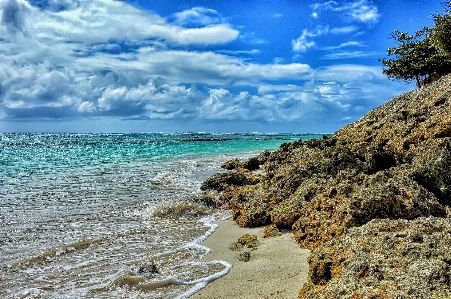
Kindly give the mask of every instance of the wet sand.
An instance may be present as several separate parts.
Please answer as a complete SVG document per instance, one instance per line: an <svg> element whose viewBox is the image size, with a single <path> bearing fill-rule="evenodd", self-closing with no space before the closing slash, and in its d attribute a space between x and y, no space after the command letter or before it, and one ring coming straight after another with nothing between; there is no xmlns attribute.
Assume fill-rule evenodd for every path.
<svg viewBox="0 0 451 299"><path fill-rule="evenodd" d="M210 283L202 290L190 297L195 299L206 298L213 298L217 299L226 298L255 299L262 298L275 299L297 298L299 292L308 275L308 265L307 261L310 251L300 248L294 239L292 233L285 233L277 237L263 238L263 228L239 228L233 220L225 220L217 223L219 226L215 232L201 244L213 250L203 259L206 261L223 260L233 265L230 272L225 276ZM253 234L258 236L259 244L256 250L244 249L240 251L234 251L229 248L242 234ZM245 251L249 251L252 255L248 262L238 261L238 255Z"/></svg>

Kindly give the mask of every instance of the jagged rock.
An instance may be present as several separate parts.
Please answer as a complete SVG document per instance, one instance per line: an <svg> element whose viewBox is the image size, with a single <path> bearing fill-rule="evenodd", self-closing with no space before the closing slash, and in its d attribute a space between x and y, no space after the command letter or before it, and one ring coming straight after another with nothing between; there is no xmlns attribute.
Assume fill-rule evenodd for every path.
<svg viewBox="0 0 451 299"><path fill-rule="evenodd" d="M309 259L310 268L309 273L309 282L301 289L299 299L345 298L435 298L448 297L451 292L451 252L448 247L451 242L451 218L420 217L414 220L373 220L362 226L349 229L346 233L323 244L313 251Z"/></svg>
<svg viewBox="0 0 451 299"><path fill-rule="evenodd" d="M256 177L251 177L239 172L230 172L226 173L218 173L211 176L205 181L201 184L200 189L204 191L207 190L211 190L222 191L226 190L230 186L241 186L257 184L260 180Z"/></svg>
<svg viewBox="0 0 451 299"><path fill-rule="evenodd" d="M371 148L366 151L365 156L365 165L363 169L365 173L369 174L373 174L380 171L396 166L397 162L395 156L392 152L384 150L380 148Z"/></svg>
<svg viewBox="0 0 451 299"><path fill-rule="evenodd" d="M261 165L265 164L269 157L270 157L271 153L271 151L267 150L261 153L256 157L258 161L259 165Z"/></svg>
<svg viewBox="0 0 451 299"><path fill-rule="evenodd" d="M265 172L253 186L241 176L239 181L246 184L226 183L233 188L224 189L217 178L208 184L223 192L220 198L232 208L233 217L240 226L259 226L273 224L280 228L291 227L295 237L301 246L314 250L310 262L310 281L301 292L300 298L412 298L451 297L450 278L451 257L444 249L451 244L449 227L451 196L451 74L421 89L402 94L370 112L360 120L346 126L328 138L282 144L280 148L266 156L264 166Z"/></svg>
<svg viewBox="0 0 451 299"><path fill-rule="evenodd" d="M275 224L271 224L264 227L264 233L263 238L266 238L280 236L281 234L280 230L279 230Z"/></svg>
<svg viewBox="0 0 451 299"><path fill-rule="evenodd" d="M242 167L245 169L252 171L253 170L259 169L260 165L260 161L258 157L252 157L242 163L241 166Z"/></svg>
<svg viewBox="0 0 451 299"><path fill-rule="evenodd" d="M203 193L192 197L191 200L195 203L200 203L205 206L208 207L213 208L217 208L221 206L220 200L216 199L216 194L212 193Z"/></svg>
<svg viewBox="0 0 451 299"><path fill-rule="evenodd" d="M374 219L380 218L401 219L413 219L426 216L446 216L446 209L433 194L408 177L403 171L394 169L382 171L371 175L342 172L336 177L327 181L326 185L330 186L325 192L316 194L314 198L307 202L300 211L300 217L293 226L293 231L296 239L301 246L312 249L340 234L347 228L362 225Z"/></svg>
<svg viewBox="0 0 451 299"><path fill-rule="evenodd" d="M227 161L221 165L221 169L222 168L229 170L233 170L236 169L240 165L240 161L238 159L235 159Z"/></svg>
<svg viewBox="0 0 451 299"><path fill-rule="evenodd" d="M440 138L440 139L425 141L425 146L412 158L412 167L413 169L412 176L414 180L431 192L438 198L440 202L446 205L451 205L451 138Z"/></svg>
<svg viewBox="0 0 451 299"><path fill-rule="evenodd" d="M245 234L238 238L238 240L234 245L235 250L240 250L243 248L250 248L253 250L255 250L258 246L259 244L257 235Z"/></svg>
<svg viewBox="0 0 451 299"><path fill-rule="evenodd" d="M241 162L237 159L230 160L225 162L221 167L228 170L247 170L251 171L256 170L260 168L260 165L262 165L266 162L269 157L271 153L270 151L265 151L258 155L259 156L249 158L245 161Z"/></svg>
<svg viewBox="0 0 451 299"><path fill-rule="evenodd" d="M252 227L263 226L269 224L271 219L269 213L269 206L262 195L262 190L261 185L257 187L245 188L236 189L236 194L230 199L229 204L232 210L232 217L237 223L241 227Z"/></svg>

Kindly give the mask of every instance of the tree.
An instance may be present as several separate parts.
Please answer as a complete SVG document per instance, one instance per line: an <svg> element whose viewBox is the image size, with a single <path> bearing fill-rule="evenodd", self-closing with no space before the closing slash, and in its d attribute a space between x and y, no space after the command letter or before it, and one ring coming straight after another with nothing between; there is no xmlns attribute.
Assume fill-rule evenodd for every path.
<svg viewBox="0 0 451 299"><path fill-rule="evenodd" d="M444 9L444 13L442 15L438 14L433 14L434 23L435 27L433 28L432 35L432 43L438 48L446 55L451 56L451 2L443 2L442 4Z"/></svg>
<svg viewBox="0 0 451 299"><path fill-rule="evenodd" d="M378 59L386 67L382 72L390 78L396 80L402 80L408 82L415 81L418 87L430 82L437 78L449 73L451 69L451 57L447 57L441 50L434 45L431 39L432 29L425 27L421 30L417 31L415 35L410 35L407 33L395 30L389 37L398 43L397 47L390 48L386 51L388 56L396 56L392 59Z"/></svg>

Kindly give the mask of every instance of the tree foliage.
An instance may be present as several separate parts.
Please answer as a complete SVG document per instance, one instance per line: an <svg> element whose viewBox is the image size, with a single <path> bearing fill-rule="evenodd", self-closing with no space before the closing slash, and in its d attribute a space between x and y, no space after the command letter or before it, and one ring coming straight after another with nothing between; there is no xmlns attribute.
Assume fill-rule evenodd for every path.
<svg viewBox="0 0 451 299"><path fill-rule="evenodd" d="M378 59L385 67L382 72L391 79L409 82L415 81L418 87L431 82L440 77L451 72L451 3L444 3L445 13L442 15L437 14L433 16L436 27L432 28L424 27L422 30L416 31L415 35L409 35L408 33L395 30L389 37L397 42L397 46L387 50L387 55L395 58Z"/></svg>
<svg viewBox="0 0 451 299"><path fill-rule="evenodd" d="M444 8L444 12L442 15L438 14L433 15L434 22L434 26L432 33L432 41L434 45L442 51L445 55L451 56L451 2L446 2L442 4Z"/></svg>

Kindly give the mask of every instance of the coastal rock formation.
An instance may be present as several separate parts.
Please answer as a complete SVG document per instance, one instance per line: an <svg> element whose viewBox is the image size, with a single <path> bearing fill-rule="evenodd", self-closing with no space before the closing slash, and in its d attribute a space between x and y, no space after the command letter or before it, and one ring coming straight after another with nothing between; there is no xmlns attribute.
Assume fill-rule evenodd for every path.
<svg viewBox="0 0 451 299"><path fill-rule="evenodd" d="M300 293L299 298L400 298L449 298L451 294L451 252L448 247L451 242L451 219L430 217L426 218L421 217L414 220L399 220L375 219L360 227L353 228L336 238L319 246L311 255L309 259L310 267L310 281L304 285Z"/></svg>
<svg viewBox="0 0 451 299"><path fill-rule="evenodd" d="M257 181L251 171L256 166L245 168L239 162L232 173L241 177L223 183L220 188L212 188L222 192L219 200L232 209L233 217L240 226L259 226L272 224L280 228L291 228L300 246L311 249L309 281L301 291L300 298L430 298L435 294L440 297L448 291L444 286L449 285L451 274L451 258L444 248L449 247L451 218L448 218L451 202L451 76L446 76L428 86L403 94L374 110L358 121L343 128L331 136L322 139L287 143L254 164L264 163L264 173ZM206 190L216 184L204 184Z"/></svg>

